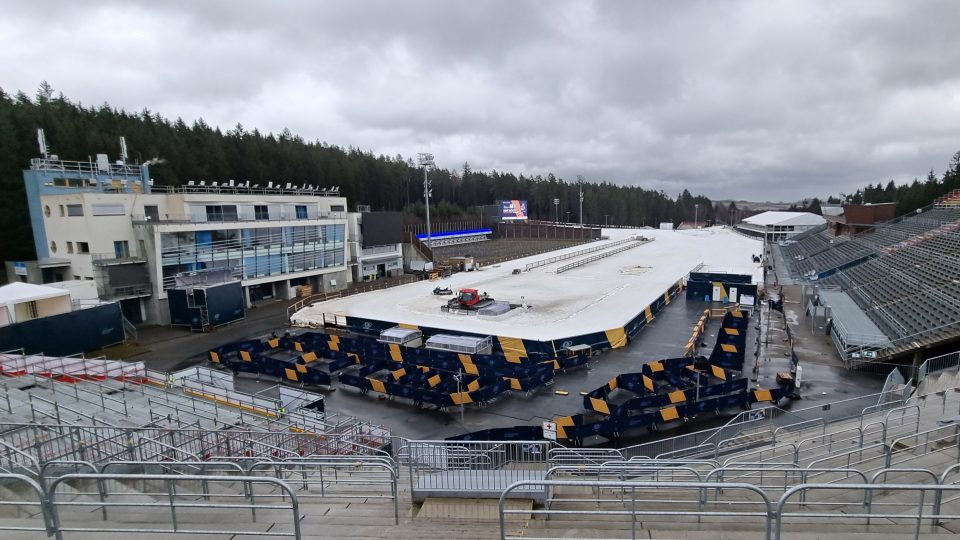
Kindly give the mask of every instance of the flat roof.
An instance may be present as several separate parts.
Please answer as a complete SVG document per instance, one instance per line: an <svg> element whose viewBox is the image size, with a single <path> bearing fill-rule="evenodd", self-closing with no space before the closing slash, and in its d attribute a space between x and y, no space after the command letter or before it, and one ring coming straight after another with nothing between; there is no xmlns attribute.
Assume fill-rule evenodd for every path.
<svg viewBox="0 0 960 540"><path fill-rule="evenodd" d="M0 304L14 304L51 298L70 295L68 290L58 288L19 282L15 282L10 284L0 287Z"/></svg>
<svg viewBox="0 0 960 540"><path fill-rule="evenodd" d="M602 242L611 243L640 233L655 240L640 246L559 274L555 268L576 259L565 260L512 275L513 268L523 269L525 264L584 249L582 245L484 267L477 271L457 273L438 281L423 281L317 303L298 311L291 319L322 324L324 313L328 313L485 335L513 337L541 341L551 340L622 327L700 264L723 267L735 273L752 275L755 282L762 278L762 267L750 257L762 250L761 241L722 227L682 231L642 229L604 229ZM440 312L449 298L431 294L437 286L454 289L475 288L497 300L528 305L497 318L490 318Z"/></svg>
<svg viewBox="0 0 960 540"><path fill-rule="evenodd" d="M821 216L808 212L767 211L760 214L743 219L743 221L749 224L761 226L780 225L820 225L825 223L825 219Z"/></svg>
<svg viewBox="0 0 960 540"><path fill-rule="evenodd" d="M418 330L397 327L394 327L381 331L380 336L382 338L386 337L400 339L400 340L413 336L419 337L422 333Z"/></svg>

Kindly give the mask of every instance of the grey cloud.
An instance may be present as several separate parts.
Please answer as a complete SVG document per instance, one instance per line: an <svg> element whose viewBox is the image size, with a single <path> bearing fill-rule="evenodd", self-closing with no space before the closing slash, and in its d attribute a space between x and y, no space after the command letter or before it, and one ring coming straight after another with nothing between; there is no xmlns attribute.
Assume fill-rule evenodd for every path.
<svg viewBox="0 0 960 540"><path fill-rule="evenodd" d="M675 194L685 188L718 198L789 199L854 190L865 183L922 176L930 167L940 172L960 145L960 39L953 27L960 14L960 3L949 1L794 2L749 0L738 2L531 1L527 2L366 1L320 2L203 1L140 2L102 1L64 3L44 1L10 3L0 24L0 87L31 93L44 78L74 100L138 110L146 107L170 117L198 118L228 129L237 123L275 133L287 127L305 137L390 155L432 150L441 165L457 169L466 160L475 168L574 177L641 185Z"/></svg>

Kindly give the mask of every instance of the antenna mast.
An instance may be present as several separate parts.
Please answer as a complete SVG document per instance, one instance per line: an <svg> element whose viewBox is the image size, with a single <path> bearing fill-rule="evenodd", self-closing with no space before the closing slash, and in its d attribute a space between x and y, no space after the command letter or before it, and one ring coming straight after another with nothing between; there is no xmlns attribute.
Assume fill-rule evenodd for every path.
<svg viewBox="0 0 960 540"><path fill-rule="evenodd" d="M44 159L47 159L49 155L49 151L45 137L44 129L40 128L37 131L37 139L39 147L40 153Z"/></svg>

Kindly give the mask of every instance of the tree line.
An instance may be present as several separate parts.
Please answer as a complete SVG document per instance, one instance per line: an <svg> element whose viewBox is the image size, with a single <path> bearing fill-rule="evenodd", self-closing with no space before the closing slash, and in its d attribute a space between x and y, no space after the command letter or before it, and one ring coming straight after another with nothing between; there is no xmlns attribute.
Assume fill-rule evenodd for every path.
<svg viewBox="0 0 960 540"><path fill-rule="evenodd" d="M405 210L409 221L417 222L423 214L423 172L410 157L379 155L353 147L344 148L324 141L308 141L286 129L276 135L238 124L226 132L199 119L189 124L181 118L171 120L154 111L129 112L105 104L93 107L73 102L43 82L33 98L20 91L12 95L0 90L0 209L0 260L31 259L35 257L21 171L39 154L35 130L43 127L50 151L66 160L84 161L100 153L108 153L113 160L119 157L119 136L125 136L131 161L160 160L149 170L157 185L182 185L190 181L240 181L309 184L338 188L350 205L365 204L376 210ZM479 215L481 206L505 199L526 199L531 219L579 221L579 190L583 189L583 223L657 227L658 223L713 219L713 205L708 197L692 195L686 190L672 198L662 191L611 183L561 179L551 174L534 176L500 171L475 171L466 163L459 169L430 168L427 173L432 184L431 209L434 219L460 219Z"/></svg>
<svg viewBox="0 0 960 540"><path fill-rule="evenodd" d="M897 216L903 215L928 205L952 191L960 188L960 152L956 152L953 156L945 172L939 177L932 169L924 179L916 178L911 182L897 185L893 180L889 180L885 185L878 183L874 185L870 184L852 194L844 195L840 198L831 198L827 202L838 202L843 201L855 204L868 203L886 203L893 202L897 203Z"/></svg>

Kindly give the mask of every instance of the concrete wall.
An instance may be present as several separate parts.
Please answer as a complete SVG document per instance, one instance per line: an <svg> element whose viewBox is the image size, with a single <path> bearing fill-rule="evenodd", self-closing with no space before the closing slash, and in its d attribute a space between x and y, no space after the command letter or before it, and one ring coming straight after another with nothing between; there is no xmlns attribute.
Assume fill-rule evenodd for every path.
<svg viewBox="0 0 960 540"><path fill-rule="evenodd" d="M37 261L15 261L18 262L23 262L26 264L27 270L26 282L33 284L43 284L43 272L41 268L39 268ZM16 274L14 266L14 261L5 261L5 266L7 283L21 282L22 280L20 275Z"/></svg>
<svg viewBox="0 0 960 540"><path fill-rule="evenodd" d="M890 203L888 204L854 205L852 204L844 205L843 210L845 221L848 225L857 224L870 224L888 221L894 219L896 215L896 203Z"/></svg>

